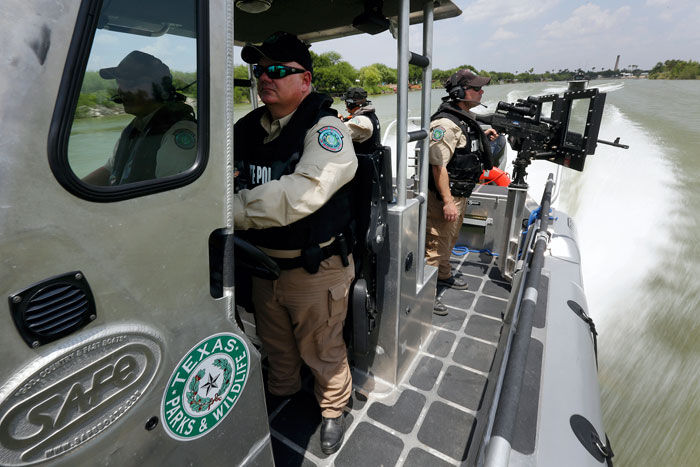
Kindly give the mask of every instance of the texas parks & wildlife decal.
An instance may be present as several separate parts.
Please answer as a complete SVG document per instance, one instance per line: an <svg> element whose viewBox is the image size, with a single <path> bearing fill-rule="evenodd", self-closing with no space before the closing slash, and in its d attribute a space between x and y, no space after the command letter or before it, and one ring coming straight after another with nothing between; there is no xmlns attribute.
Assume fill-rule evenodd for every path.
<svg viewBox="0 0 700 467"><path fill-rule="evenodd" d="M194 346L178 363L165 389L161 406L161 418L167 434L175 439L187 441L199 438L214 429L232 410L244 389L249 373L249 350L244 340L231 333L221 333L207 337Z"/></svg>

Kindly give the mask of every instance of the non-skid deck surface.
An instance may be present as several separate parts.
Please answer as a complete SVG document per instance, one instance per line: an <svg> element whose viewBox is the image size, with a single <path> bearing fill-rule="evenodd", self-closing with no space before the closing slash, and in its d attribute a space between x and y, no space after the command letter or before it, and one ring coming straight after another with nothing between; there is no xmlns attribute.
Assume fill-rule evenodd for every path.
<svg viewBox="0 0 700 467"><path fill-rule="evenodd" d="M319 409L311 389L313 382L308 371L304 381L304 390L291 399L281 403L268 401L274 458L277 466L394 466L438 466L459 465L465 462L476 424L476 418L482 419L482 404L499 338L510 287L499 274L492 257L485 254L470 253L466 256L452 257L453 266L469 283L469 291L437 290L448 309L448 316L433 315L434 329L403 381L390 395L366 400L355 392L345 417L346 431L344 444L338 452L328 457L320 449L320 418Z"/></svg>

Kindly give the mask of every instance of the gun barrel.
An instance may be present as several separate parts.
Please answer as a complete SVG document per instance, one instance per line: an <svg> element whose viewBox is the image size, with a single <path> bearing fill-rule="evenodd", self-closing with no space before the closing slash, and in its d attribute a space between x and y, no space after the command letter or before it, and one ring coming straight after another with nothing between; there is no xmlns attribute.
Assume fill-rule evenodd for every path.
<svg viewBox="0 0 700 467"><path fill-rule="evenodd" d="M626 149L629 149L629 145L627 145L619 143L619 137L613 142L598 139L597 142L615 147Z"/></svg>

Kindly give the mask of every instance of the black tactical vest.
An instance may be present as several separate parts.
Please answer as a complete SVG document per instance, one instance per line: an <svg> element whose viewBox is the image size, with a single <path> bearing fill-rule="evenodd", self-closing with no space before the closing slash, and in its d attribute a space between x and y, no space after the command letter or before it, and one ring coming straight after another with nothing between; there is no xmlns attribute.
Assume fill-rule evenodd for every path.
<svg viewBox="0 0 700 467"><path fill-rule="evenodd" d="M337 116L337 112L329 107L333 101L328 95L312 92L301 103L278 137L267 143L262 143L267 134L259 121L267 110L263 107L254 110L238 121L234 126L234 147L237 169L239 173L237 183L239 189L252 188L273 180L278 180L281 176L293 173L303 151L306 133L324 116ZM321 244L340 233L346 232L352 220L350 182L337 192L317 211L287 226L248 230L240 233L242 237L259 246L276 249L303 249L309 246Z"/></svg>
<svg viewBox="0 0 700 467"><path fill-rule="evenodd" d="M431 122L440 118L447 118L459 126L467 141L465 147L457 148L446 167L449 177L451 194L456 197L468 197L473 190L483 170L490 170L492 166L489 141L477 122L466 112L448 103L442 103L435 114L431 116ZM440 197L431 170L429 176L429 188ZM478 149L474 151L471 150L474 139L478 142Z"/></svg>
<svg viewBox="0 0 700 467"><path fill-rule="evenodd" d="M114 162L110 176L110 185L117 185L155 179L156 175L157 152L160 148L163 136L174 124L182 120L196 122L195 114L191 106L178 102L169 102L158 109L142 131L137 129L132 122L122 131L114 158Z"/></svg>
<svg viewBox="0 0 700 467"><path fill-rule="evenodd" d="M371 137L362 143L354 142L353 143L356 154L372 154L377 150L381 148L381 141L379 121L377 117L373 106L360 107L361 108L353 114L353 117L362 115L369 118L373 127L373 132Z"/></svg>

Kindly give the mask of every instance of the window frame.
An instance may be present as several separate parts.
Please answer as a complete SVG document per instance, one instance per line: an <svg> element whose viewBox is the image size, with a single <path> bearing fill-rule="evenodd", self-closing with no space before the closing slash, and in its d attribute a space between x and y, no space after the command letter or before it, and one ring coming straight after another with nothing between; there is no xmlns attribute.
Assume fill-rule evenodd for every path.
<svg viewBox="0 0 700 467"><path fill-rule="evenodd" d="M49 164L55 178L67 191L80 198L94 202L114 202L148 195L178 188L191 183L201 176L207 166L209 143L209 98L210 94L209 81L209 9L207 0L196 0L197 28L196 46L197 52L197 157L193 166L184 172L168 177L142 181L119 186L97 186L85 183L75 175L68 161L68 143L79 96L104 0L84 0L80 7L63 71L49 132L47 149ZM110 154L105 154L106 161Z"/></svg>

